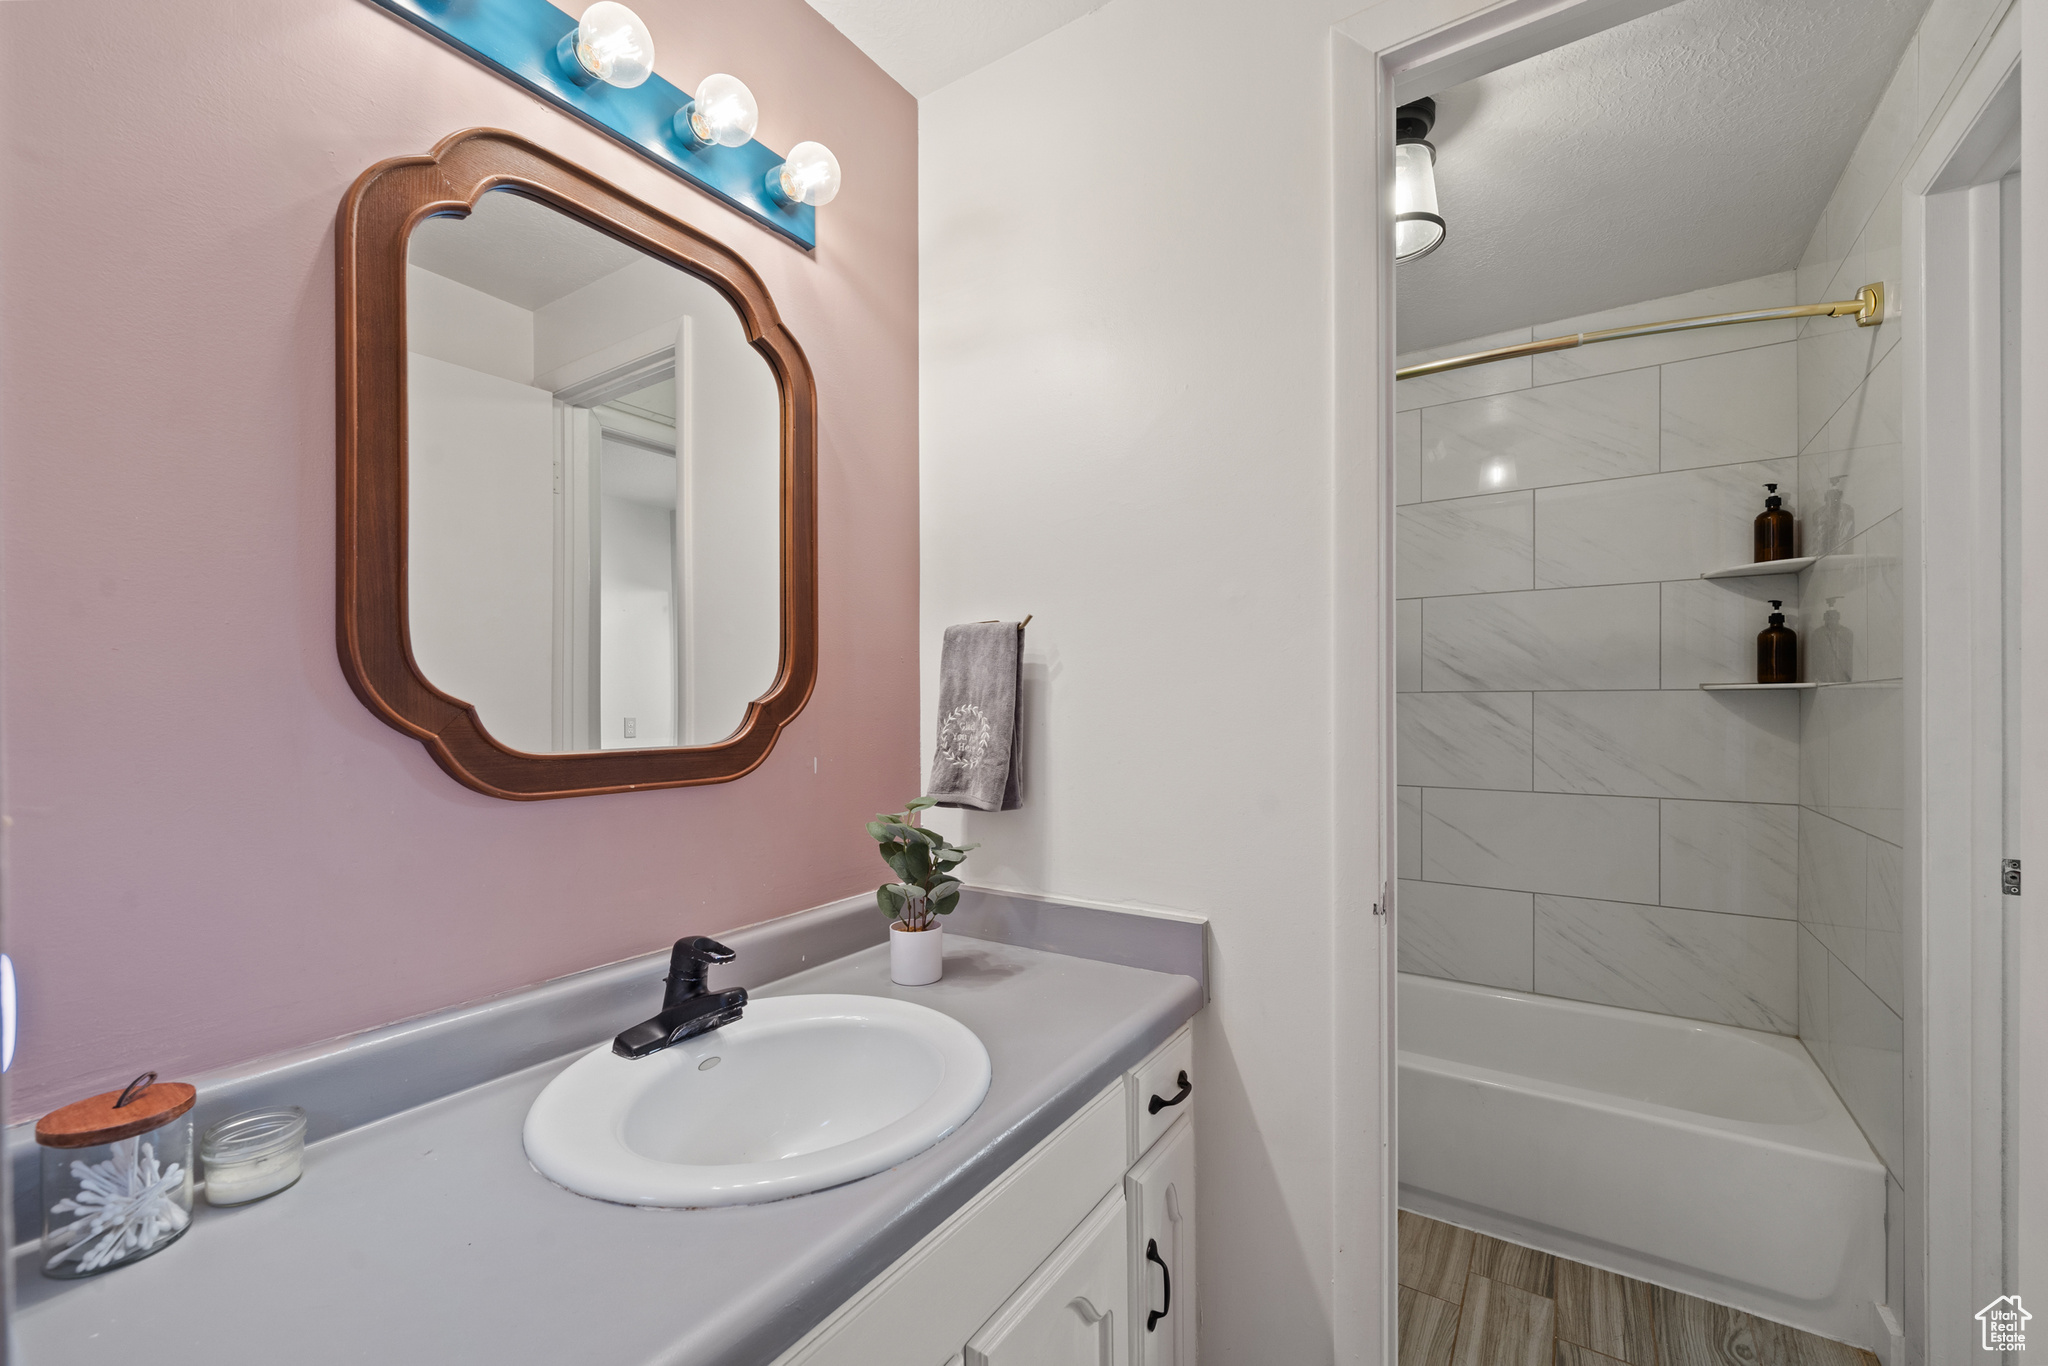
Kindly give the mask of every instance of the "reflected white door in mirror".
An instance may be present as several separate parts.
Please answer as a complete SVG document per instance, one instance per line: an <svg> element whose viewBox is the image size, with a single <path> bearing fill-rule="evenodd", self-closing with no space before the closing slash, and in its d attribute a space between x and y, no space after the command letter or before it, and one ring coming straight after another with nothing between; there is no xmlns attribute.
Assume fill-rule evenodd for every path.
<svg viewBox="0 0 2048 1366"><path fill-rule="evenodd" d="M485 731L506 748L538 754L708 745L731 735L775 679L781 651L781 411L777 380L731 305L710 283L534 199L501 190L483 194L468 215L426 218L410 235L406 273L408 582L411 647L420 672L441 691L474 705Z"/></svg>

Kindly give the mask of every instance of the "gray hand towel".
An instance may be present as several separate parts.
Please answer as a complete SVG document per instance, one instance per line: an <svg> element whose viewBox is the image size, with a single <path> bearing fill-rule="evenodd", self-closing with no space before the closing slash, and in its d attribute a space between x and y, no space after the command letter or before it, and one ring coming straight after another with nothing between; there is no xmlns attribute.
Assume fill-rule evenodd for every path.
<svg viewBox="0 0 2048 1366"><path fill-rule="evenodd" d="M1021 628L1014 622L961 624L948 627L943 638L937 739L927 794L943 806L990 810L1015 810L1020 804L1018 788L1018 713L1021 666Z"/></svg>

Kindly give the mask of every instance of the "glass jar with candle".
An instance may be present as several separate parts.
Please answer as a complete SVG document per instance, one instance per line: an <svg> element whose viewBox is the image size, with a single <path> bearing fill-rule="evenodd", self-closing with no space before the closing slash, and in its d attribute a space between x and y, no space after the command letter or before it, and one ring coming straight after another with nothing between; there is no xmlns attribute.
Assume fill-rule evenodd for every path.
<svg viewBox="0 0 2048 1366"><path fill-rule="evenodd" d="M78 1278L113 1269L163 1249L188 1229L193 1196L191 1111L197 1092L189 1083L159 1083L150 1071L123 1089L93 1096L42 1116L34 1132L40 1148L43 1216L42 1271L53 1278Z"/></svg>
<svg viewBox="0 0 2048 1366"><path fill-rule="evenodd" d="M213 1206L243 1205L264 1198L294 1185L301 1176L307 1116L301 1108L292 1106L245 1112L210 1126L200 1143L200 1156L204 1166L206 1200Z"/></svg>

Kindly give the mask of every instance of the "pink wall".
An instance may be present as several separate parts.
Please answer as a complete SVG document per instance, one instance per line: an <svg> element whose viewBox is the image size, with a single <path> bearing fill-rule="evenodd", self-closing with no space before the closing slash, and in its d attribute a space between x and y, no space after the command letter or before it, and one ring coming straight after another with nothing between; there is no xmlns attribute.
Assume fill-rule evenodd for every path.
<svg viewBox="0 0 2048 1366"><path fill-rule="evenodd" d="M662 74L686 89L715 69L742 75L760 98L767 145L825 140L842 158L846 189L822 214L812 258L363 0L74 0L0 4L0 41L17 53L47 49L58 10L82 46L63 62L13 61L5 88L4 261L0 261L0 534L4 534L6 932L21 975L23 1022L12 1103L19 1119L153 1068L172 1077L360 1029L848 895L880 880L861 822L917 790L916 104L801 0L634 0L656 35ZM360 170L475 124L510 128L569 156L743 251L762 273L818 376L821 425L823 659L816 694L762 769L729 786L526 804L470 793L355 701L338 670L333 641L333 215Z"/></svg>

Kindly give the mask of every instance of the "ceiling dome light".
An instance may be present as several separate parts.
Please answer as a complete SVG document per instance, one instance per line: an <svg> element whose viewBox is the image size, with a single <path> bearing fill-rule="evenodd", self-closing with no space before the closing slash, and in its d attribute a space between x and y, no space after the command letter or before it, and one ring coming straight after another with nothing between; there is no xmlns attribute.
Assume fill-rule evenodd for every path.
<svg viewBox="0 0 2048 1366"><path fill-rule="evenodd" d="M653 71L656 56L650 30L634 11L615 0L599 0L585 9L577 27L558 44L558 60L571 79L583 87L599 80L625 89L644 84Z"/></svg>
<svg viewBox="0 0 2048 1366"><path fill-rule="evenodd" d="M807 204L821 206L831 201L839 191L842 174L835 156L822 144L807 141L797 144L782 163L766 174L767 187L772 198L785 207Z"/></svg>
<svg viewBox="0 0 2048 1366"><path fill-rule="evenodd" d="M1427 98L1400 107L1396 112L1395 181L1395 257L1397 264L1416 260L1436 249L1446 238L1446 224L1440 214L1434 180L1435 147L1425 139L1435 123L1435 100Z"/></svg>
<svg viewBox="0 0 2048 1366"><path fill-rule="evenodd" d="M717 145L740 147L753 139L759 115L757 102L746 85L735 77L724 74L713 74L700 83L693 99L685 102L674 115L674 129L678 138L693 148Z"/></svg>

